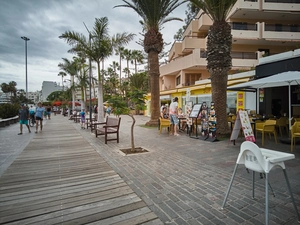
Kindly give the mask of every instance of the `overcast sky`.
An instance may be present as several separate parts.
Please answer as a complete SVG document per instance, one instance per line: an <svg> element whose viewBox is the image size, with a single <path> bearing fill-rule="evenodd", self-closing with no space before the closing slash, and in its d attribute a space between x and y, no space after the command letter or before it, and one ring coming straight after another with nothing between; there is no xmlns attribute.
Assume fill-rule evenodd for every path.
<svg viewBox="0 0 300 225"><path fill-rule="evenodd" d="M91 31L96 18L107 17L109 21L109 31L111 36L119 32L128 32L136 34L135 40L125 47L129 49L137 49L142 50L142 47L134 43L143 37L139 34L141 31L140 18L132 9L120 7L121 8L113 8L113 7L124 3L120 0L0 0L0 19L1 23L0 30L0 83L13 81L17 82L17 89L26 89L25 80L25 41L21 39L21 36L26 36L31 40L27 42L28 87L28 91L32 91L41 90L43 81L55 81L61 84L61 78L57 75L59 72L58 63L62 62L62 58L72 59L74 55L67 53L70 47L64 40L57 38L66 31L76 31L88 36L83 21ZM184 23L179 21L172 21L165 24L162 30L164 41L173 43L173 36ZM186 5L182 5L170 16L175 17L185 18ZM117 56L107 61L106 65L109 65L113 60L118 61ZM170 44L165 50L169 50Z"/></svg>

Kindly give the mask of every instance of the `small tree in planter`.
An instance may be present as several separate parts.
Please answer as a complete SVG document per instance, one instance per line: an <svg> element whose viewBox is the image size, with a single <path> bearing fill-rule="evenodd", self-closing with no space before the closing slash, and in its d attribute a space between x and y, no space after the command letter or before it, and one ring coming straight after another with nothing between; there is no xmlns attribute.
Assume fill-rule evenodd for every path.
<svg viewBox="0 0 300 225"><path fill-rule="evenodd" d="M127 149L120 149L126 154L142 152L146 152L148 151L140 147L135 147L134 136L134 126L136 121L130 107L128 106L128 102L124 100L121 96L112 96L108 101L109 104L112 105L113 109L113 113L118 116L122 115L121 114L130 116L132 118L131 133L131 148ZM130 100L132 107L133 108L137 111L146 109L145 108L145 98L141 91L137 90L136 91L129 93Z"/></svg>

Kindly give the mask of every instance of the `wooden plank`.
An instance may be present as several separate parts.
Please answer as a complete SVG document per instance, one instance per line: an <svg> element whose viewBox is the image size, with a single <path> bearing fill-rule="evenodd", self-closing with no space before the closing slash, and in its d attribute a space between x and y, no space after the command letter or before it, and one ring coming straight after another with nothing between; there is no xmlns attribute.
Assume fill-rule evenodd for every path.
<svg viewBox="0 0 300 225"><path fill-rule="evenodd" d="M84 197L89 194L92 194L100 192L102 193L106 193L106 191L112 192L115 190L117 190L127 186L126 183L122 182L122 183L104 187L100 190L97 186L95 187L89 187L88 189L76 191L72 191L72 193L63 194L59 195L52 196L51 198L47 197L31 200L29 200L29 199L24 202L18 202L16 203L3 206L0 207L0 211L4 212L4 211L8 210L7 215L11 209L21 208L25 208L29 206L27 205L40 204L47 204L48 202L60 200L67 199L71 198L72 199L83 196Z"/></svg>
<svg viewBox="0 0 300 225"><path fill-rule="evenodd" d="M78 204L83 205L93 204L102 201L119 197L123 195L133 194L132 193L134 192L130 189L128 188L124 190L119 189L119 190L113 193L103 195L101 194L87 195L83 197L79 198L64 200L53 201L49 203L40 205L32 205L29 207L10 210L9 215L5 212L6 216L1 215L1 222L7 222L21 219L31 217L38 216L42 214L49 213L62 210L63 209L70 209L70 208L78 206Z"/></svg>
<svg viewBox="0 0 300 225"><path fill-rule="evenodd" d="M52 121L47 121L47 125L43 131L37 135L4 173L0 178L0 223L19 224L84 224L89 223L102 224L102 221L115 221L115 223L132 224L137 222L141 223L155 221L160 221L157 217L121 178L74 128L68 121L62 120L62 122L57 123Z"/></svg>

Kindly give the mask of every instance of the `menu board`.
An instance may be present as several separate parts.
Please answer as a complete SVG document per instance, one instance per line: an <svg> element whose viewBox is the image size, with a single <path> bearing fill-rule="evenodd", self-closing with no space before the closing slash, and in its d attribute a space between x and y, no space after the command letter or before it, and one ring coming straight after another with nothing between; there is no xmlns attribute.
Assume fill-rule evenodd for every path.
<svg viewBox="0 0 300 225"><path fill-rule="evenodd" d="M200 112L201 106L203 104L194 104L194 105L191 112L189 116L191 118L198 118Z"/></svg>
<svg viewBox="0 0 300 225"><path fill-rule="evenodd" d="M240 129L242 128L246 141L256 142L255 138L247 111L239 110L237 115L233 130L232 131L230 139L230 141L235 140L237 139Z"/></svg>

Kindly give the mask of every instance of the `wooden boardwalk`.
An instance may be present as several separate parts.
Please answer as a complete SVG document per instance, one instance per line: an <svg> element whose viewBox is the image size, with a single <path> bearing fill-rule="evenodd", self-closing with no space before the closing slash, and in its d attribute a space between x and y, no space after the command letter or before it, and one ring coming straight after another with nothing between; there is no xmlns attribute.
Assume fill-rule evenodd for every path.
<svg viewBox="0 0 300 225"><path fill-rule="evenodd" d="M163 224L158 218L119 176L99 155L69 122L66 118L58 116L47 122L42 133L38 133L24 150L0 178L0 224L105 224Z"/></svg>

